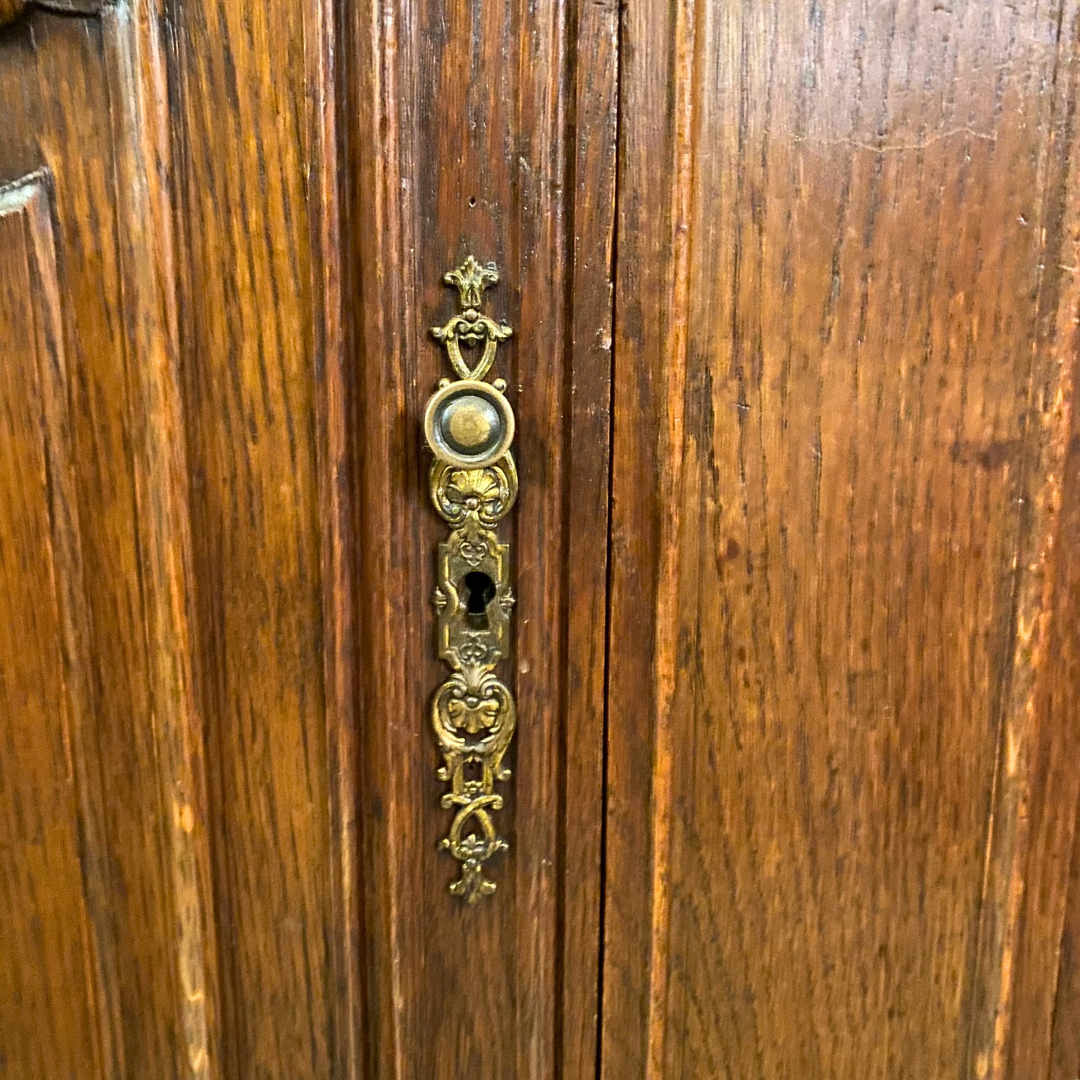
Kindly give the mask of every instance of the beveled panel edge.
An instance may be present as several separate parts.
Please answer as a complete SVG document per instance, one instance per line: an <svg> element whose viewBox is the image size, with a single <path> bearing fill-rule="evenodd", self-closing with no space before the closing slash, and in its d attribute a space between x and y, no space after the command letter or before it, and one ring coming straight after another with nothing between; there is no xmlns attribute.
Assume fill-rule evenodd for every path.
<svg viewBox="0 0 1080 1080"><path fill-rule="evenodd" d="M109 0L0 0L0 30L34 7L66 15L98 15L106 5Z"/></svg>
<svg viewBox="0 0 1080 1080"><path fill-rule="evenodd" d="M183 408L180 389L175 226L171 190L173 181L172 138L166 53L160 30L164 20L164 0L130 0L124 3L93 3L102 18L116 163L115 186L120 223L119 239L123 287L137 516L144 591L143 617L152 674L149 698L155 719L162 820L166 833L175 933L174 994L178 1032L177 1074L187 1080L212 1080L220 1075L216 925L211 872L203 726L196 687L193 579L189 511L189 484ZM83 10L62 0L56 10Z"/></svg>

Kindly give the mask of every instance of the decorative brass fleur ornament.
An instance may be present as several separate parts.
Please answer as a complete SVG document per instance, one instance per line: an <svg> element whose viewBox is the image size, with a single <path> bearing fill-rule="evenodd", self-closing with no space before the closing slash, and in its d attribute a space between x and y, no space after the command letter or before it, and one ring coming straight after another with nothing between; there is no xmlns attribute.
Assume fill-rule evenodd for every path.
<svg viewBox="0 0 1080 1080"><path fill-rule="evenodd" d="M494 790L495 783L507 780L511 773L502 764L516 726L516 711L512 694L493 672L509 645L509 622L514 600L509 581L509 545L500 542L494 526L510 511L517 496L518 478L510 448L516 423L501 380L483 381L493 363L498 344L511 336L511 328L479 313L484 290L500 280L493 264L483 265L470 255L461 266L445 275L444 281L458 288L461 311L431 334L445 346L458 380L443 379L425 411L425 435L435 457L429 473L433 506L452 528L438 552L438 583L434 592L439 654L453 671L432 697L431 720L444 762L437 775L451 786L442 798L442 806L456 811L442 845L460 864L460 877L450 884L450 892L473 903L495 891L496 884L485 876L485 862L508 846L497 833L492 814L503 806L503 796ZM484 348L478 360L471 366L462 354L461 346Z"/></svg>
<svg viewBox="0 0 1080 1080"><path fill-rule="evenodd" d="M453 317L442 327L433 328L432 333L436 340L445 344L453 368L461 379L479 380L484 378L493 363L498 343L509 338L513 332L510 326L498 323L479 312L483 290L499 282L499 276L493 264L482 265L471 255L457 268L444 275L444 283L456 286L459 292L461 312ZM460 345L474 346L484 342L484 350L479 361L471 369L462 356Z"/></svg>
<svg viewBox="0 0 1080 1080"><path fill-rule="evenodd" d="M480 264L470 253L460 267L447 272L444 276L444 283L458 287L462 310L481 307L482 295L485 289L498 283L500 278L493 262L486 265Z"/></svg>

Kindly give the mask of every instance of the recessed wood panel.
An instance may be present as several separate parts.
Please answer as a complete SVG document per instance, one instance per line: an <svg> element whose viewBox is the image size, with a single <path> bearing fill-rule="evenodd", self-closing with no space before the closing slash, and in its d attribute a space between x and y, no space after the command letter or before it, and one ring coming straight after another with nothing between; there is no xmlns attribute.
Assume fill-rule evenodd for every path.
<svg viewBox="0 0 1080 1080"><path fill-rule="evenodd" d="M213 917L207 903L206 809L199 780L201 732L192 707L192 671L188 624L186 465L176 389L177 360L165 76L158 32L159 8L142 2L108 5L57 0L63 15L32 5L0 33L0 178L36 175L50 199L35 197L37 229L47 229L55 249L44 319L51 349L39 392L27 381L9 384L12 418L36 407L46 411L44 452L65 463L48 471L57 616L38 603L10 619L35 618L41 648L18 654L36 679L63 688L80 706L56 761L42 756L56 738L49 723L35 724L40 772L27 771L22 784L56 805L52 829L76 837L77 871L58 860L43 898L16 878L11 899L25 921L42 901L64 911L64 941L85 932L87 958L40 968L52 1009L70 1009L71 1065L52 1069L43 1061L13 1072L32 1079L102 1074L109 1079L150 1076L207 1077L215 1068L211 1028L216 995L205 974L213 971ZM8 305L0 322L11 333L38 311L23 298ZM3 478L28 484L41 470L30 460L5 464ZM81 1045L79 1008L101 1034L96 1059ZM4 243L5 284L18 293L17 250ZM52 1053L47 1040L25 1031L20 1034L21 1052ZM50 650L64 650L66 669L58 681ZM5 351L4 378L17 379L21 369ZM53 433L71 429L65 458ZM0 952L6 959L18 940L4 933ZM4 451L30 454L19 436ZM66 783L77 801L65 807L59 798ZM78 552L81 572L68 571ZM39 288L45 272L30 273Z"/></svg>
<svg viewBox="0 0 1080 1080"><path fill-rule="evenodd" d="M603 1070L608 1077L764 1077L1037 1076L1047 1069L1050 998L1034 985L1055 962L1068 846L1077 782L1040 696L1052 613L1075 307L1075 5L891 4L629 4L624 28L615 391L610 747ZM1035 1020L1019 1024L1019 987Z"/></svg>
<svg viewBox="0 0 1080 1080"><path fill-rule="evenodd" d="M313 109L329 88L308 75L304 38L317 53L316 5L197 0L182 4L177 27L177 161L181 163L180 218L188 244L180 260L187 444L192 475L191 521L202 657L207 677L202 687L213 834L215 898L222 931L222 1072L231 1078L322 1078L330 1074L342 1032L335 1027L334 951L347 926L333 921L331 886L338 846L332 834L327 710L324 696L323 607L336 601L323 587L321 522L316 411L322 361L314 352L321 300L315 285L313 214L321 150L309 144Z"/></svg>
<svg viewBox="0 0 1080 1080"><path fill-rule="evenodd" d="M39 174L0 188L0 467L0 847L0 919L5 944L0 953L0 1072L19 1077L101 1077L102 1064L95 1026L98 987L79 855L87 838L79 797L72 729L87 722L87 681L81 573L67 415L67 369L59 307L60 299L46 176Z"/></svg>

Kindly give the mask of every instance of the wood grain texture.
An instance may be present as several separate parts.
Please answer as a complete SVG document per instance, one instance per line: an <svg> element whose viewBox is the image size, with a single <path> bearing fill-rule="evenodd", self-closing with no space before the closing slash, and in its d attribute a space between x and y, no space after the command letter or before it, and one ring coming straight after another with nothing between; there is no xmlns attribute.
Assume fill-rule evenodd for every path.
<svg viewBox="0 0 1080 1080"><path fill-rule="evenodd" d="M1066 615L1054 629L1064 466L1075 342L1075 7L989 4L654 4L628 3L623 25L616 313L607 888L602 1068L607 1077L849 1077L1046 1075L1052 990L1037 985L1055 965L1076 796L1075 722L1052 703L1072 688L1053 636L1076 634Z"/></svg>
<svg viewBox="0 0 1080 1080"><path fill-rule="evenodd" d="M323 529L316 403L325 368L316 360L316 322L322 319L311 199L323 197L311 154L310 49L320 47L310 5L193 0L176 7L176 124L181 144L182 188L178 214L188 240L181 266L181 325L200 654L207 675L203 688L221 982L222 1074L234 1078L329 1076L336 1053L336 936L333 876L338 844L331 833L332 791L338 780L329 773L324 641L324 568Z"/></svg>
<svg viewBox="0 0 1080 1080"><path fill-rule="evenodd" d="M1080 1066L1080 838L1076 834L1080 727L1080 421L1072 404L1080 282L1076 186L1079 2L730 0L355 0L0 1L0 923L0 1078L593 1078L611 1078L1075 1078ZM503 529L513 546L516 638L504 672L520 708L493 899L470 909L452 897L428 700L442 678L429 606L442 523L430 509L419 417L447 362L428 332L454 304L441 275L470 251L503 272L488 306L516 331L498 359L518 416L519 505Z"/></svg>
<svg viewBox="0 0 1080 1080"><path fill-rule="evenodd" d="M1059 974L1055 987L1055 1002L1053 1023L1051 1064L1048 1080L1074 1080L1080 1073L1080 829L1076 829L1074 824L1074 846L1071 860L1067 909L1061 943Z"/></svg>
<svg viewBox="0 0 1080 1080"><path fill-rule="evenodd" d="M25 0L0 0L0 27L16 19L24 12L26 5Z"/></svg>
<svg viewBox="0 0 1080 1080"><path fill-rule="evenodd" d="M0 646L0 710L3 716L0 779L0 908L5 944L0 953L0 1074L33 1077L106 1076L97 1020L100 973L82 878L84 845L99 842L94 816L79 799L87 793L83 750L87 741L89 675L78 526L67 402L67 371L47 173L38 172L0 189L0 350L4 357L0 387L0 445L3 449L0 554L3 613ZM86 870L100 869L92 857Z"/></svg>
<svg viewBox="0 0 1080 1080"><path fill-rule="evenodd" d="M36 171L51 194L51 220L56 249L56 293L69 383L57 406L70 411L72 492L63 534L77 538L82 570L61 608L82 626L72 637L85 659L71 668L86 681L85 720L73 721L70 754L79 793L79 854L95 967L82 999L100 1030L100 1073L108 1077L209 1075L207 1061L213 1018L213 941L207 930L208 854L199 772L201 729L192 704L191 647L186 628L189 595L183 426L176 393L176 342L168 180L168 97L159 34L160 9L140 0L93 14L101 4L48 4L63 15L31 10L0 37L0 177ZM64 986L49 988L62 1001Z"/></svg>
<svg viewBox="0 0 1080 1080"><path fill-rule="evenodd" d="M168 831L168 872L174 923L178 1071L182 1077L220 1077L216 934L211 877L203 721L198 707L192 623L195 615L185 424L181 399L176 262L173 222L173 135L164 44L159 29L165 11L161 0L140 0L136 4L105 7L102 18L112 98L112 134L117 150L116 200L126 226L119 234L121 267L127 283L123 313L127 337L127 375L131 406L129 419L137 513L144 628L149 669L149 704L154 720L162 804Z"/></svg>
<svg viewBox="0 0 1080 1080"><path fill-rule="evenodd" d="M97 14L108 0L0 0L0 28L23 15L31 6L66 14Z"/></svg>
<svg viewBox="0 0 1080 1080"><path fill-rule="evenodd" d="M1080 93L1080 68L1075 55L1076 15L1066 9L1062 21L1072 20L1073 43L1061 32L1062 55L1054 75L1050 141L1063 140L1064 150L1048 156L1049 179L1041 213L1043 224L1042 278L1036 303L1035 350L1028 392L1028 444L1032 450L1022 503L1020 558L1012 662L1008 670L992 841L998 842L1001 803L1015 802L1017 823L1012 837L1011 878L1000 955L994 956L995 1019L988 1071L993 1077L1045 1075L1052 1044L1054 993L1058 978L1080 778L1080 713L1074 706L1080 692L1080 626L1077 603L1080 509L1080 423L1075 406L1078 301L1070 286L1080 261L1080 204L1075 197L1078 164L1074 117ZM984 916L998 905L990 880L983 901ZM982 1048L977 1024L973 1031L973 1058L977 1069Z"/></svg>
<svg viewBox="0 0 1080 1080"><path fill-rule="evenodd" d="M55 177L66 319L77 375L71 392L96 722L84 767L102 770L86 804L102 818L101 841L82 853L94 950L103 970L81 1005L100 1013L104 1075L358 1077L384 1052L383 1025L399 1025L397 1075L439 1067L531 1075L595 1071L606 577L616 15L613 5L454 9L446 41L427 50L444 14L435 4L416 13L414 45L427 49L413 97L428 110L406 169L369 143L359 146L337 119L357 102L380 106L361 63L360 21L376 13L316 1L293 10L229 0L105 5L92 19L63 19L35 10L13 22L1 44L0 79L20 137L0 148L6 175L22 175L43 159ZM438 669L428 635L431 562L439 526L427 507L415 417L443 362L425 332L447 302L441 272L466 251L496 257L514 288L503 290L504 314L516 323L524 364L517 374L526 494L514 533L522 554L516 586L524 613L516 694L529 723L508 813L515 854L504 866L502 905L469 923L437 878L435 842L445 829L425 706ZM371 284L389 247L386 231L368 232L366 169L386 168L393 188L417 192L411 227L424 232L422 258L386 263L386 294ZM409 330L379 359L371 333L413 289ZM402 550L398 534L371 531L363 499L384 498L417 542ZM396 376L401 355L415 365L399 410L356 389ZM406 950L384 967L383 941L370 937L389 896L392 910L386 941ZM412 718L396 736L378 726L400 695ZM374 134L392 149L394 130L408 130L408 103ZM380 770L416 791L395 801L377 788ZM386 839L385 820L416 815L417 827ZM403 650L387 597L409 609ZM411 861L412 888L380 845ZM379 577L384 552L413 569ZM468 154L456 176L439 163Z"/></svg>
<svg viewBox="0 0 1080 1080"><path fill-rule="evenodd" d="M324 677L330 802L332 938L328 948L333 990L331 1005L331 1075L356 1080L362 1075L364 1059L362 868L360 861L358 818L362 769L358 751L358 598L362 583L356 520L356 463L353 458L355 410L352 397L353 373L346 347L346 313L343 307L343 261L342 204L345 192L340 111L344 97L339 49L343 34L340 11L321 0L309 0L304 9L306 74L311 165L308 188L312 212L312 294L314 298L314 343L320 510Z"/></svg>
<svg viewBox="0 0 1080 1080"><path fill-rule="evenodd" d="M345 349L355 372L354 431L362 585L358 595L361 791L369 1076L586 1076L595 1072L596 963L598 927L607 445L614 128L615 8L611 4L497 4L478 0L448 4L358 3L347 21L344 43L349 188L344 217L345 308L352 316ZM498 264L503 282L489 294L489 310L515 327L493 373L507 378L519 422L515 453L522 480L517 510L501 529L513 546L516 639L503 676L515 691L519 719L500 829L510 842L510 853L490 869L499 889L491 901L468 909L447 892L453 866L436 848L448 825L427 714L430 695L445 676L435 654L431 607L436 545L446 529L430 509L419 421L424 403L448 368L428 331L453 305L441 275L469 253Z"/></svg>
<svg viewBox="0 0 1080 1080"><path fill-rule="evenodd" d="M557 845L562 857L561 1007L559 1017L562 1044L559 1076L580 1078L595 1077L599 1036L600 916L602 881L601 847L606 677L611 363L613 301L614 207L617 142L618 12L615 2L581 4L575 12L576 42L572 88L573 267L568 275L570 318L570 396L565 424L567 521L564 553L566 581L566 720L561 751L563 808Z"/></svg>
<svg viewBox="0 0 1080 1080"><path fill-rule="evenodd" d="M1068 858L1055 843L1048 857L1035 845L1029 860L1032 878L1027 894L1040 910L1063 902L1066 908L1060 940L1053 940L1054 952L1048 959L1037 957L1021 969L1031 977L1015 991L1023 1024L1029 1013L1040 1026L1035 1030L1052 1044L1049 1080L1073 1080L1080 1075L1080 832L1076 815L1069 819L1064 798L1060 805L1037 803L1031 826L1033 835L1057 840L1063 826L1072 825L1072 854ZM1051 761L1077 781L1076 748L1078 743L1076 702L1080 695L1080 552L1075 541L1080 534L1080 409L1072 408L1072 429L1065 461L1056 571L1055 607L1042 706L1048 716L1043 740L1065 739L1066 749L1055 759L1040 747L1040 774L1032 788L1037 796L1044 791L1052 793L1061 781L1046 774ZM1044 1017L1046 995L1054 994L1052 1031L1046 1033ZM1034 1070L1035 1063L1017 1061L1016 1074ZM1044 969L1041 980L1037 973L1037 964ZM1056 979L1047 978L1046 972L1056 972Z"/></svg>

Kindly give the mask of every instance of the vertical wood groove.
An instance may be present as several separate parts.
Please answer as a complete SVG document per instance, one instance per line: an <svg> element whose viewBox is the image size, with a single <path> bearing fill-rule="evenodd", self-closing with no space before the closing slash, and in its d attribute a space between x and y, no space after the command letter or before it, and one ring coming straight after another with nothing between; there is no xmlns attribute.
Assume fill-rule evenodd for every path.
<svg viewBox="0 0 1080 1080"><path fill-rule="evenodd" d="M667 485L660 504L659 546L660 550L655 607L657 639L652 668L656 699L651 801L652 931L649 952L649 983L647 1080L663 1080L665 1073L665 1048L670 922L669 890L672 800L672 771L675 752L672 711L675 703L678 637L677 616L681 551L679 540L683 504L682 465L684 445L683 418L686 384L691 263L691 217L694 164L694 102L697 70L696 23L705 7L687 0L673 5L673 57L671 75L673 155L670 256L671 298L664 329L662 390L666 425L660 432L658 454L667 468Z"/></svg>
<svg viewBox="0 0 1080 1080"><path fill-rule="evenodd" d="M330 798L334 943L332 951L334 1005L328 1037L334 1057L332 1075L343 1080L359 1080L363 1069L362 933L361 874L357 812L359 799L356 700L356 577L358 562L352 517L355 501L350 449L350 429L356 415L350 397L342 318L342 297L340 171L343 158L340 148L338 105L341 94L339 44L342 39L335 7L324 0L309 0L304 20L312 29L305 37L309 93L311 177L309 196L315 221L312 292L316 299L314 375L318 389L317 396L323 610L323 636Z"/></svg>
<svg viewBox="0 0 1080 1080"><path fill-rule="evenodd" d="M606 3L578 2L567 32L572 94L568 129L568 233L573 271L566 275L567 383L564 430L569 459L566 474L563 552L566 566L563 605L567 614L562 796L558 841L563 869L560 911L562 915L559 1009L561 1029L556 1038L562 1076L576 1080L595 1080L599 1077L603 810L610 548L610 467L615 198L618 110L619 13L616 1ZM589 829L578 828L579 820L593 823Z"/></svg>

